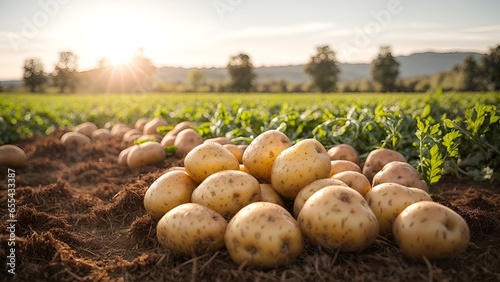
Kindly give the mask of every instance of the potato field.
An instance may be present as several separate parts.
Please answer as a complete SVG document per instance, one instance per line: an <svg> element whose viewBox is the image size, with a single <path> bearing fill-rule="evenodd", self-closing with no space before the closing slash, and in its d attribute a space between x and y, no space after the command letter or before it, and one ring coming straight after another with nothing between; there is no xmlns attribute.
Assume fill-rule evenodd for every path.
<svg viewBox="0 0 500 282"><path fill-rule="evenodd" d="M70 95L0 94L0 243L1 281L500 281L500 93L443 93L438 91L421 94L248 94L232 93L210 94L74 94Z"/></svg>

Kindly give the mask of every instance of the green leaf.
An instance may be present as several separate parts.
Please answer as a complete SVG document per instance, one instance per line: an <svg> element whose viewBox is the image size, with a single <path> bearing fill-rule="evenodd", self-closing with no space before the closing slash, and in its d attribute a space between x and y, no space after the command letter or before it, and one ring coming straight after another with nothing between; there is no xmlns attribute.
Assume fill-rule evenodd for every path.
<svg viewBox="0 0 500 282"><path fill-rule="evenodd" d="M173 145L169 146L168 146L164 148L164 150L167 156L173 156L175 153L177 149L177 146Z"/></svg>
<svg viewBox="0 0 500 282"><path fill-rule="evenodd" d="M458 157L458 148L460 144L460 142L459 138L462 134L458 131L454 130L445 135L443 138L443 144L448 152L448 156L453 157Z"/></svg>

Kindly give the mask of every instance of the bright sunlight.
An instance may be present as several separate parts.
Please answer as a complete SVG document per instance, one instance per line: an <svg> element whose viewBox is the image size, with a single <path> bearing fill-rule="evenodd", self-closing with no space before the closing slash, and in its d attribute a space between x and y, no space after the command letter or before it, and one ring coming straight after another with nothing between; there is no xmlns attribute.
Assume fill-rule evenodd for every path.
<svg viewBox="0 0 500 282"><path fill-rule="evenodd" d="M140 18L131 11L130 13L123 13L110 15L99 18L89 24L87 36L92 39L91 51L96 58L107 58L112 65L116 66L125 64L129 62L140 48L149 49L153 49L155 44L158 44L159 37L156 28L147 20Z"/></svg>

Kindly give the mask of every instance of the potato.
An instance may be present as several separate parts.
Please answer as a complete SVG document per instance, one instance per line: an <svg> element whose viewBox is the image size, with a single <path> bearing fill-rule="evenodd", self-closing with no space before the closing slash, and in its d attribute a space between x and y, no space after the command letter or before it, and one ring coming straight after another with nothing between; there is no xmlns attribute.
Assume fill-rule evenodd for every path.
<svg viewBox="0 0 500 282"><path fill-rule="evenodd" d="M181 158L185 156L194 148L202 144L203 143L203 139L201 135L195 130L191 128L190 128L182 130L175 138L174 143L174 144L177 148L175 153L177 157L181 157Z"/></svg>
<svg viewBox="0 0 500 282"><path fill-rule="evenodd" d="M213 137L215 138L210 138L205 140L204 142L209 143L213 142L218 143L222 145L227 144L231 144L231 140L229 138L225 137Z"/></svg>
<svg viewBox="0 0 500 282"><path fill-rule="evenodd" d="M331 163L330 177L338 173L346 171L353 171L362 173L360 168L357 164L351 161L345 160L332 160Z"/></svg>
<svg viewBox="0 0 500 282"><path fill-rule="evenodd" d="M377 220L374 214L363 197L357 192L346 186L337 185L323 188L316 192L307 200L299 214L297 219L300 227L304 234L312 242L328 249L338 249L348 252L355 252L360 251L371 245L376 238L379 232L379 228Z"/></svg>
<svg viewBox="0 0 500 282"><path fill-rule="evenodd" d="M80 133L90 138L93 132L98 129L97 125L91 122L85 122L81 124L80 124L75 127L73 131L76 132Z"/></svg>
<svg viewBox="0 0 500 282"><path fill-rule="evenodd" d="M406 162L405 157L400 153L394 150L382 148L376 149L370 152L367 157L365 161L362 169L362 173L367 177L370 182L372 182L374 175L384 167L388 163L392 161L399 161Z"/></svg>
<svg viewBox="0 0 500 282"><path fill-rule="evenodd" d="M339 173L334 174L331 178L344 182L346 185L360 193L363 197L372 187L368 179L361 172L351 171L344 171Z"/></svg>
<svg viewBox="0 0 500 282"><path fill-rule="evenodd" d="M246 149L247 149L249 145L247 144L238 144L240 145L235 145L240 149L241 149L243 153L244 153Z"/></svg>
<svg viewBox="0 0 500 282"><path fill-rule="evenodd" d="M345 160L353 162L359 166L360 166L360 161L359 154L356 149L352 146L348 144L340 144L333 147L328 150L328 154L331 160Z"/></svg>
<svg viewBox="0 0 500 282"><path fill-rule="evenodd" d="M319 190L325 187L333 185L337 185L348 186L344 182L335 179L329 178L325 178L316 180L302 188L297 195L294 201L293 212L295 217L297 217L299 213L305 203L309 197Z"/></svg>
<svg viewBox="0 0 500 282"><path fill-rule="evenodd" d="M129 130L132 129L131 127L123 123L118 123L114 125L113 125L111 129L111 133L113 137L119 138L120 140L123 139L123 135Z"/></svg>
<svg viewBox="0 0 500 282"><path fill-rule="evenodd" d="M187 256L196 256L217 251L224 246L224 234L227 226L227 222L221 215L207 207L193 203L185 203L174 208L165 214L158 223L157 228L157 237L160 244L168 249L180 254Z"/></svg>
<svg viewBox="0 0 500 282"><path fill-rule="evenodd" d="M380 171L376 173L373 179L372 185L374 186L383 183L391 182L400 184L408 187L419 188L427 192L429 191L428 186L419 173L416 169L407 162L394 161L385 165Z"/></svg>
<svg viewBox="0 0 500 282"><path fill-rule="evenodd" d="M24 167L26 164L27 158L26 153L22 149L17 146L9 144L4 145L0 146L0 166L13 167Z"/></svg>
<svg viewBox="0 0 500 282"><path fill-rule="evenodd" d="M118 157L117 163L120 165L128 166L127 165L127 161L128 155L131 150L134 146L130 146L132 147L127 147L127 148L121 151Z"/></svg>
<svg viewBox="0 0 500 282"><path fill-rule="evenodd" d="M148 134L144 135L144 134L140 136L135 140L138 141L153 141L159 143L164 138L159 134Z"/></svg>
<svg viewBox="0 0 500 282"><path fill-rule="evenodd" d="M191 195L193 191L197 186L197 185L188 175L185 171L177 170L172 170L162 175L153 182L146 191L144 198L144 206L147 212L154 218L161 218L166 213L177 206L191 201Z"/></svg>
<svg viewBox="0 0 500 282"><path fill-rule="evenodd" d="M272 167L271 179L271 183L274 189L283 197L290 200L294 200L296 196L302 188L316 180L328 177L331 169L331 164L326 150L321 143L314 139L305 139L297 143L291 147L284 150L277 156Z"/></svg>
<svg viewBox="0 0 500 282"><path fill-rule="evenodd" d="M185 170L186 172L185 167L179 166L174 166L169 168L165 171L167 172L172 171L184 171L185 173Z"/></svg>
<svg viewBox="0 0 500 282"><path fill-rule="evenodd" d="M156 117L146 123L143 128L143 135L154 134L158 134L157 129L157 127L162 126L166 126L169 124L168 123L165 119L158 117Z"/></svg>
<svg viewBox="0 0 500 282"><path fill-rule="evenodd" d="M412 259L417 259L424 256L430 259L453 258L465 250L470 240L470 232L466 221L461 216L451 209L435 202L427 201L422 201L410 205L400 213L393 223L393 231L394 239L405 255Z"/></svg>
<svg viewBox="0 0 500 282"><path fill-rule="evenodd" d="M166 147L173 146L175 142L176 136L167 134L167 135L164 136L160 143L164 148Z"/></svg>
<svg viewBox="0 0 500 282"><path fill-rule="evenodd" d="M257 202L248 205L242 209L232 218L228 224L224 238L225 244L230 256L235 263L252 267L266 268L270 268L288 265L294 261L304 248L304 239L296 221L287 210L277 204L264 202Z"/></svg>
<svg viewBox="0 0 500 282"><path fill-rule="evenodd" d="M249 204L261 200L261 189L259 183L256 178L249 174L238 170L223 170L210 175L194 190L191 196L191 202L201 204L210 208L222 215L226 217L231 217L237 213L240 209Z"/></svg>
<svg viewBox="0 0 500 282"><path fill-rule="evenodd" d="M243 164L239 164L239 170L247 173L251 173L249 171Z"/></svg>
<svg viewBox="0 0 500 282"><path fill-rule="evenodd" d="M183 121L175 125L173 129L166 134L169 136L176 136L182 131L185 129L193 129L196 127L195 123L194 123L190 121Z"/></svg>
<svg viewBox="0 0 500 282"><path fill-rule="evenodd" d="M269 202L277 204L285 208L283 200L279 195L274 189L271 184L262 183L260 184L261 192L261 197L260 201L265 202Z"/></svg>
<svg viewBox="0 0 500 282"><path fill-rule="evenodd" d="M143 129L145 125L149 120L149 119L145 117L141 117L143 118L139 118L136 122L135 121L134 128L141 131L141 135L143 131Z"/></svg>
<svg viewBox="0 0 500 282"><path fill-rule="evenodd" d="M67 132L61 136L61 143L67 146L80 146L85 144L89 144L91 143L91 139L85 135L82 134L77 132Z"/></svg>
<svg viewBox="0 0 500 282"><path fill-rule="evenodd" d="M408 206L413 203L421 201L432 201L431 196L421 189L408 187L395 183L384 183L374 186L365 196L365 198L377 218L379 225L379 230L380 234L392 233L392 224L401 211L402 211Z"/></svg>
<svg viewBox="0 0 500 282"><path fill-rule="evenodd" d="M231 152L238 160L241 165L242 163L243 150L241 149L237 146L233 144L224 144L223 146Z"/></svg>
<svg viewBox="0 0 500 282"><path fill-rule="evenodd" d="M166 158L165 152L160 144L156 142L150 141L137 145L133 146L128 153L127 158L127 163L128 167L132 169L161 162Z"/></svg>
<svg viewBox="0 0 500 282"><path fill-rule="evenodd" d="M242 162L252 175L269 183L271 182L271 173L273 164L276 157L284 150L291 147L292 144L288 137L283 133L277 130L269 130L257 136L244 151L242 159Z"/></svg>
<svg viewBox="0 0 500 282"><path fill-rule="evenodd" d="M133 128L134 129L130 129L126 132L124 134L122 138L122 141L129 141L129 139L132 140L132 139L135 140L139 137L143 135L141 130ZM138 136L135 139L131 138L131 136Z"/></svg>
<svg viewBox="0 0 500 282"><path fill-rule="evenodd" d="M100 128L102 129L98 129L92 132L91 136L91 140L94 141L103 141L112 139L113 137L110 130L105 128Z"/></svg>
<svg viewBox="0 0 500 282"><path fill-rule="evenodd" d="M188 173L197 183L201 183L206 178L213 173L224 170L239 170L239 163L235 156L228 150L218 143L210 142L212 143L204 143L191 150L184 158L184 165Z"/></svg>

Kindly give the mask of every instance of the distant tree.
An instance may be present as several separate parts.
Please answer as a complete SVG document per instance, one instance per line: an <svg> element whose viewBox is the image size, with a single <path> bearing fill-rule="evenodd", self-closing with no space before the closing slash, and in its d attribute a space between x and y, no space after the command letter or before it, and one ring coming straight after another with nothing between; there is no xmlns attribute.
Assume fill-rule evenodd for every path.
<svg viewBox="0 0 500 282"><path fill-rule="evenodd" d="M251 62L250 58L247 54L241 53L241 54L231 57L227 66L227 69L231 80L230 85L231 90L237 92L249 92L253 87L253 82L256 77L253 71L253 65Z"/></svg>
<svg viewBox="0 0 500 282"><path fill-rule="evenodd" d="M500 44L494 48L490 48L490 53L482 57L481 68L485 78L487 85L493 90L500 90Z"/></svg>
<svg viewBox="0 0 500 282"><path fill-rule="evenodd" d="M317 54L311 57L310 61L305 66L304 70L312 79L312 83L322 92L328 92L336 90L336 86L338 79L338 75L340 72L335 56L335 52L327 45L323 46L317 47Z"/></svg>
<svg viewBox="0 0 500 282"><path fill-rule="evenodd" d="M288 82L284 79L279 79L277 82L280 88L280 92L284 93L288 92Z"/></svg>
<svg viewBox="0 0 500 282"><path fill-rule="evenodd" d="M78 57L70 51L59 52L59 60L55 67L55 70L53 74L53 80L55 86L59 87L61 93L65 92L68 87L70 92L74 92L76 88L77 82L77 75Z"/></svg>
<svg viewBox="0 0 500 282"><path fill-rule="evenodd" d="M188 75L188 79L190 84L192 87L193 91L197 92L203 83L205 79L205 72L202 72L204 71L197 69L193 69L195 70L190 71Z"/></svg>
<svg viewBox="0 0 500 282"><path fill-rule="evenodd" d="M462 79L462 85L461 90L468 91L475 91L479 90L479 80L480 78L479 67L477 63L472 55L470 55L465 58L461 69L463 74Z"/></svg>
<svg viewBox="0 0 500 282"><path fill-rule="evenodd" d="M39 58L35 58L25 60L24 69L24 73L23 78L24 84L30 92L41 92L44 90L44 86L47 81L47 78L44 72L44 68L43 64Z"/></svg>
<svg viewBox="0 0 500 282"><path fill-rule="evenodd" d="M399 73L399 64L392 55L390 46L381 46L380 51L377 57L372 61L371 66L371 76L373 80L379 87L380 91L385 92L396 91L396 84Z"/></svg>

